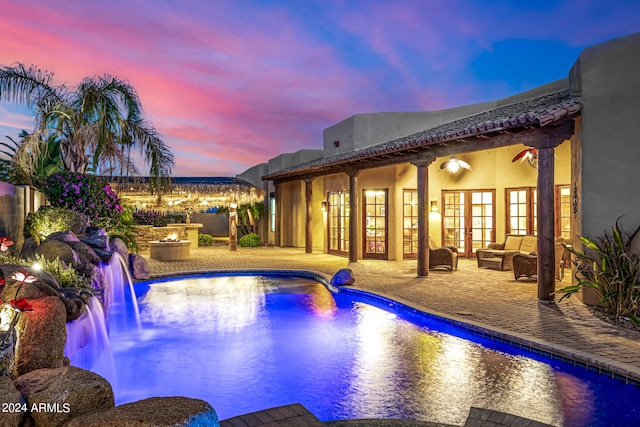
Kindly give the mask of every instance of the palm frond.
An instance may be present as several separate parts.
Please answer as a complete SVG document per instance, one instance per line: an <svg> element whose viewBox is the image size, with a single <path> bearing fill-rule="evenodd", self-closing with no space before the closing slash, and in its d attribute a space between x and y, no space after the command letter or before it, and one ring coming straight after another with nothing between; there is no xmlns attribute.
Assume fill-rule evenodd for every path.
<svg viewBox="0 0 640 427"><path fill-rule="evenodd" d="M55 87L51 85L54 74L50 72L41 70L35 67L26 68L23 64L19 63L13 67L0 66L0 100L4 99L13 102L26 104L30 106L37 105L45 105L55 101L61 99L66 89L64 85Z"/></svg>

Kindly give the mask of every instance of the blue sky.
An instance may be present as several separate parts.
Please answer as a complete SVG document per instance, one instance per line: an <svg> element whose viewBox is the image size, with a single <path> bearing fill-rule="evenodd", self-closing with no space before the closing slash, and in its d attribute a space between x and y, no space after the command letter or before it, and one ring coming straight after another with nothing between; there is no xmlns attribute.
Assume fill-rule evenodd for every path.
<svg viewBox="0 0 640 427"><path fill-rule="evenodd" d="M231 176L279 154L306 148L322 148L322 130L354 114L387 111L416 111L441 109L506 97L567 76L570 68L585 47L640 30L640 3L636 0L503 1L427 0L273 0L187 0L175 1L107 0L13 1L0 0L0 26L6 36L0 44L0 65L11 66L19 62L55 72L55 84L77 85L85 76L110 74L130 82L140 94L146 118L154 124L176 156L175 176ZM30 111L4 101L0 103L0 139L7 135L16 138L20 130L34 128Z"/></svg>

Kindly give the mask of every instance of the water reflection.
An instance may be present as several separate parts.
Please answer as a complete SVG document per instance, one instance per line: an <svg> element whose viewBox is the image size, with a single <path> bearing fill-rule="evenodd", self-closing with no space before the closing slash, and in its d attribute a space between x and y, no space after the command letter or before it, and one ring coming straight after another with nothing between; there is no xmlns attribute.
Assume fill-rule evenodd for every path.
<svg viewBox="0 0 640 427"><path fill-rule="evenodd" d="M153 284L143 299L144 310L141 315L143 321L159 326L179 325L184 332L201 332L214 330L220 332L238 332L252 325L264 314L265 304L265 282L252 277L236 276L228 276L213 280L205 278L197 279L189 279Z"/></svg>

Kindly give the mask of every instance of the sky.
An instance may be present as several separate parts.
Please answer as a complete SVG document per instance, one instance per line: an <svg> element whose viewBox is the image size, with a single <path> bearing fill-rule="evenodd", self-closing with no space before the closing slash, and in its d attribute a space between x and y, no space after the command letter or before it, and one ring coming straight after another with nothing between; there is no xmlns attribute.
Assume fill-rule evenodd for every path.
<svg viewBox="0 0 640 427"><path fill-rule="evenodd" d="M322 130L358 113L436 110L503 98L565 77L581 52L587 46L640 31L640 0L491 1L451 0L215 0L0 0L0 65L11 66L21 63L55 73L53 83L75 87L84 77L110 75L129 82L140 96L145 118L153 124L176 157L172 176L233 176L282 153L322 148ZM15 139L21 130L33 130L33 111L3 100L0 104L0 141L7 142L5 134ZM148 166L139 165L143 174L148 174Z"/></svg>

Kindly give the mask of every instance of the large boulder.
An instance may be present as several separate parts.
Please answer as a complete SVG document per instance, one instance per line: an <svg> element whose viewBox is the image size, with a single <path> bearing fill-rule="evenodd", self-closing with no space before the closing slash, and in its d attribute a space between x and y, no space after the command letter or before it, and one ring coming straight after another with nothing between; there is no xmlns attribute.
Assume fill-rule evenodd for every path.
<svg viewBox="0 0 640 427"><path fill-rule="evenodd" d="M107 234L105 230L95 227L88 227L86 230L86 237L81 240L86 243L93 248L107 250L109 246L109 239Z"/></svg>
<svg viewBox="0 0 640 427"><path fill-rule="evenodd" d="M78 319L84 312L89 299L93 294L87 290L75 288L66 288L58 290L58 294L66 309L66 321L69 322Z"/></svg>
<svg viewBox="0 0 640 427"><path fill-rule="evenodd" d="M69 421L84 414L100 411L104 411L114 407L114 396L112 388L108 381L96 374L73 366L68 366L63 368L53 369L41 369L29 372L17 378L14 382L15 386L27 403L27 408L43 408L42 411L29 411L27 415L31 418L33 427L46 426L62 426Z"/></svg>
<svg viewBox="0 0 640 427"><path fill-rule="evenodd" d="M130 253L128 259L129 269L134 279L139 280L145 280L149 279L149 264L147 259L137 254Z"/></svg>
<svg viewBox="0 0 640 427"><path fill-rule="evenodd" d="M71 231L57 231L47 235L46 239L49 240L53 240L60 241L66 243L73 242L77 242L80 240L79 239L75 233Z"/></svg>
<svg viewBox="0 0 640 427"><path fill-rule="evenodd" d="M30 283L25 283L17 296L19 298L40 298L46 296L58 296L56 291L60 287L54 276L42 270L36 271L30 270L29 267L13 264L0 264L0 272L6 283L4 288L0 294L0 298L4 301L9 301L15 297L20 283L11 278L14 273L21 270L26 271L31 275L37 277L37 281Z"/></svg>
<svg viewBox="0 0 640 427"><path fill-rule="evenodd" d="M79 262L79 257L71 247L65 243L61 241L50 239L46 239L35 249L35 254L41 256L50 261L54 261L58 258L67 265L77 265Z"/></svg>
<svg viewBox="0 0 640 427"><path fill-rule="evenodd" d="M355 279L353 275L353 270L346 268L337 271L332 278L330 283L334 286L339 286L352 285L355 283Z"/></svg>
<svg viewBox="0 0 640 427"><path fill-rule="evenodd" d="M24 259L35 259L35 251L39 244L35 237L32 236L25 239L22 246L20 256Z"/></svg>
<svg viewBox="0 0 640 427"><path fill-rule="evenodd" d="M118 238L114 238L110 240L109 245L110 250L119 254L122 258L125 262L128 258L129 250L126 244L122 239Z"/></svg>
<svg viewBox="0 0 640 427"><path fill-rule="evenodd" d="M6 376L0 376L0 405L4 405L0 410L0 427L18 427L21 423L24 417L24 411L21 410L24 408L25 403L20 393L16 388L10 377Z"/></svg>
<svg viewBox="0 0 640 427"><path fill-rule="evenodd" d="M131 403L126 404L101 412L89 413L75 418L66 425L66 427L171 427L177 426L186 427L198 427L202 426L213 427L218 427L219 423L217 415L211 405L201 400L182 397L155 397Z"/></svg>
<svg viewBox="0 0 640 427"><path fill-rule="evenodd" d="M49 296L26 301L33 307L33 311L20 313L16 328L20 337L16 350L13 376L19 376L37 369L46 368L58 368L64 365L64 349L66 341L66 308L58 296Z"/></svg>
<svg viewBox="0 0 640 427"><path fill-rule="evenodd" d="M79 259L81 264L92 264L97 265L101 263L101 259L89 245L84 242L81 241L67 242L67 244L74 250L77 255Z"/></svg>

